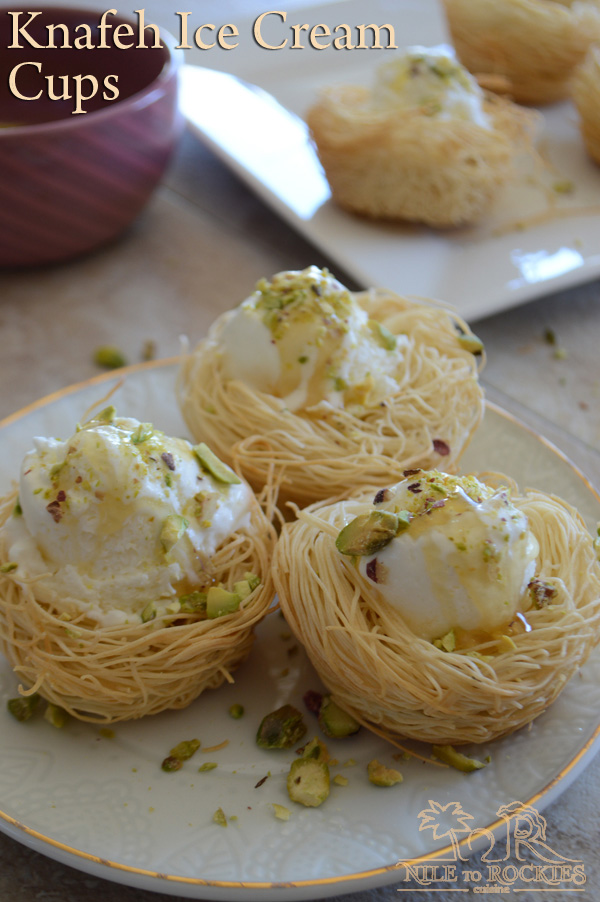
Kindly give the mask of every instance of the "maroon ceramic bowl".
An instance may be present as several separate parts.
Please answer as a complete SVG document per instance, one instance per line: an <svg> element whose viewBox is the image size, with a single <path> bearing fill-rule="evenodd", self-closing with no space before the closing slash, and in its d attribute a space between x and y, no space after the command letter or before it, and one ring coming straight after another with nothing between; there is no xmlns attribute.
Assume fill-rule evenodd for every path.
<svg viewBox="0 0 600 902"><path fill-rule="evenodd" d="M39 6L0 8L0 266L29 266L61 261L89 251L114 239L139 213L162 176L182 129L182 118L176 101L180 54L172 37L161 30L159 47L153 47L154 34L149 28L144 37L145 47L134 46L140 42L137 21L109 15L103 46L76 49L74 39L100 41L100 12L48 6L29 23L29 11ZM133 46L120 50L111 39L117 26L129 24L136 32L132 39L125 28L118 32L120 43L135 41ZM48 25L59 24L68 30L54 31L54 48L49 47ZM15 37L15 21L25 30ZM62 47L65 33L72 47Z"/></svg>

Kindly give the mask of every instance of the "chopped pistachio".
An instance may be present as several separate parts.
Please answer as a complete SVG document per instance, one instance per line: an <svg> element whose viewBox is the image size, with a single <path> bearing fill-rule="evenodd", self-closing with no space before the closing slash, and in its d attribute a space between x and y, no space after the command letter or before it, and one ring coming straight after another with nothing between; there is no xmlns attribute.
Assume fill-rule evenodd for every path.
<svg viewBox="0 0 600 902"><path fill-rule="evenodd" d="M110 369L120 368L126 365L127 361L122 351L117 346L106 345L97 348L94 353L94 362L98 365Z"/></svg>
<svg viewBox="0 0 600 902"><path fill-rule="evenodd" d="M222 808L218 808L215 812L213 816L213 822L222 827L227 827L228 824L226 816Z"/></svg>
<svg viewBox="0 0 600 902"><path fill-rule="evenodd" d="M143 623L148 622L156 618L157 614L157 609L155 601L150 601L144 608L141 613L141 619Z"/></svg>
<svg viewBox="0 0 600 902"><path fill-rule="evenodd" d="M245 580L236 581L233 587L234 593L240 596L240 599L243 600L249 596L253 590L250 583L247 579L243 579Z"/></svg>
<svg viewBox="0 0 600 902"><path fill-rule="evenodd" d="M392 756L393 759L399 761L409 761L411 758L410 754L405 749L400 752L394 753Z"/></svg>
<svg viewBox="0 0 600 902"><path fill-rule="evenodd" d="M160 536L161 543L165 552L169 552L182 537L189 525L189 521L180 515L174 514L167 516L163 524Z"/></svg>
<svg viewBox="0 0 600 902"><path fill-rule="evenodd" d="M397 337L387 329L384 325L377 321L372 319L368 321L368 326L371 333L376 342L384 349L390 351L395 350L397 343Z"/></svg>
<svg viewBox="0 0 600 902"><path fill-rule="evenodd" d="M61 728L65 726L68 721L69 716L64 709L52 703L48 703L44 713L44 718L50 723L57 728Z"/></svg>
<svg viewBox="0 0 600 902"><path fill-rule="evenodd" d="M225 588L212 586L208 590L206 612L208 618L212 619L232 613L238 610L241 600L240 596L236 593L228 591Z"/></svg>
<svg viewBox="0 0 600 902"><path fill-rule="evenodd" d="M260 585L261 581L260 577L249 571L244 572L244 578L248 583L252 592Z"/></svg>
<svg viewBox="0 0 600 902"><path fill-rule="evenodd" d="M205 762L198 768L198 772L207 772L212 770L218 767L217 762Z"/></svg>
<svg viewBox="0 0 600 902"><path fill-rule="evenodd" d="M482 556L485 563L488 563L492 561L498 561L500 558L500 553L489 540L485 540L483 544L482 552ZM509 540L509 536L507 533L504 537L504 541L506 542Z"/></svg>
<svg viewBox="0 0 600 902"><path fill-rule="evenodd" d="M100 422L109 424L113 422L116 415L116 409L114 405L109 405L102 409L99 413L94 416L93 420L96 422Z"/></svg>
<svg viewBox="0 0 600 902"><path fill-rule="evenodd" d="M311 758L328 763L330 762L330 756L326 745L317 737L316 737L308 743L302 750L302 757Z"/></svg>
<svg viewBox="0 0 600 902"><path fill-rule="evenodd" d="M29 719L35 711L40 701L40 697L36 692L32 695L12 698L7 701L7 709L18 721L23 722Z"/></svg>
<svg viewBox="0 0 600 902"><path fill-rule="evenodd" d="M466 657L470 657L483 662L489 662L495 659L493 655L485 655L479 652L472 650L466 650L460 653L464 654Z"/></svg>
<svg viewBox="0 0 600 902"><path fill-rule="evenodd" d="M406 510L402 510L396 513L398 520L398 533L402 532L408 528L410 524L412 518L410 512Z"/></svg>
<svg viewBox="0 0 600 902"><path fill-rule="evenodd" d="M51 481L56 479L56 478L64 468L66 465L66 461L53 465L50 469L49 473Z"/></svg>
<svg viewBox="0 0 600 902"><path fill-rule="evenodd" d="M284 821L288 821L291 814L290 810L286 807L276 803L272 803L273 811L276 818Z"/></svg>
<svg viewBox="0 0 600 902"><path fill-rule="evenodd" d="M201 443L192 448L202 467L218 481L227 484L240 484L241 480L230 467L223 463L205 443Z"/></svg>
<svg viewBox="0 0 600 902"><path fill-rule="evenodd" d="M256 742L259 747L271 749L290 749L305 735L307 728L303 721L301 713L291 705L287 704L264 716L257 731Z"/></svg>
<svg viewBox="0 0 600 902"><path fill-rule="evenodd" d="M65 626L64 631L66 636L73 639L79 639L82 634L80 630L67 628Z"/></svg>
<svg viewBox="0 0 600 902"><path fill-rule="evenodd" d="M346 786L349 782L348 778L340 774L338 774L333 778L333 782L338 785L342 786Z"/></svg>
<svg viewBox="0 0 600 902"><path fill-rule="evenodd" d="M483 341L476 335L467 333L459 335L458 340L459 345L465 350L470 352L474 355L482 354L484 347Z"/></svg>
<svg viewBox="0 0 600 902"><path fill-rule="evenodd" d="M136 445L141 444L150 439L154 434L154 428L152 424L148 423L140 423L139 425L131 435L131 443Z"/></svg>
<svg viewBox="0 0 600 902"><path fill-rule="evenodd" d="M374 510L369 513L360 515L345 526L338 535L335 542L337 550L342 554L367 556L375 553L387 545L397 533L399 528L399 516L387 510Z"/></svg>
<svg viewBox="0 0 600 902"><path fill-rule="evenodd" d="M207 596L205 592L195 591L179 598L180 608L179 607L180 612L185 613L205 614L207 605Z"/></svg>
<svg viewBox="0 0 600 902"><path fill-rule="evenodd" d="M241 719L244 714L244 707L240 704L232 704L229 709L229 715L234 719Z"/></svg>
<svg viewBox="0 0 600 902"><path fill-rule="evenodd" d="M17 569L18 565L16 562L6 562L0 566L0 573L4 574L12 572Z"/></svg>
<svg viewBox="0 0 600 902"><path fill-rule="evenodd" d="M455 651L456 645L456 639L454 630L450 630L447 634L440 638L433 640L433 645L440 650L450 653Z"/></svg>
<svg viewBox="0 0 600 902"><path fill-rule="evenodd" d="M353 734L359 731L361 725L353 716L343 709L334 701L330 695L324 695L318 717L319 725L326 736L333 738L343 738Z"/></svg>
<svg viewBox="0 0 600 902"><path fill-rule="evenodd" d="M169 755L178 758L183 761L192 757L201 745L200 741L194 738L193 740L183 741L179 743L170 751Z"/></svg>
<svg viewBox="0 0 600 902"><path fill-rule="evenodd" d="M540 609L553 602L559 593L556 585L534 577L528 584L528 588L529 594L536 608Z"/></svg>
<svg viewBox="0 0 600 902"><path fill-rule="evenodd" d="M179 770L183 765L183 760L174 756L167 756L162 762L161 767L163 771L168 772L174 772Z"/></svg>
<svg viewBox="0 0 600 902"><path fill-rule="evenodd" d="M484 763L477 759L466 755L455 750L453 746L449 745L438 746L434 745L432 748L432 753L435 758L465 773L474 771L485 767Z"/></svg>
<svg viewBox="0 0 600 902"><path fill-rule="evenodd" d="M573 192L574 188L574 184L571 180L567 179L557 180L553 185L553 190L558 194L568 194Z"/></svg>
<svg viewBox="0 0 600 902"><path fill-rule="evenodd" d="M315 759L302 757L293 761L287 779L287 786L288 794L291 800L307 807L318 807L328 798L330 790L330 778L329 769L326 763Z"/></svg>
<svg viewBox="0 0 600 902"><path fill-rule="evenodd" d="M384 787L390 787L402 782L403 778L399 771L381 764L377 759L373 759L367 766L368 778L371 783L377 786Z"/></svg>
<svg viewBox="0 0 600 902"><path fill-rule="evenodd" d="M517 649L517 647L514 641L510 636L506 635L502 635L498 641L498 648L500 653L513 651Z"/></svg>

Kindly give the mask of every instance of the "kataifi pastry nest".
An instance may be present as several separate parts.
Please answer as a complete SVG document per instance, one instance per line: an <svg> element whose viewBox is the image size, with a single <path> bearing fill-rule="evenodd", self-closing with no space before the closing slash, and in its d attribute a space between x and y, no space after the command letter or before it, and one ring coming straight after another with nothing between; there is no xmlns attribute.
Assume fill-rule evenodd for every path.
<svg viewBox="0 0 600 902"><path fill-rule="evenodd" d="M212 579L229 589L249 571L262 580L235 612L211 619L198 619L197 614L168 614L145 623L102 627L82 614L66 620L52 604L36 600L36 579L20 580L18 569L0 573L0 648L21 681L23 695L38 694L80 720L107 724L186 707L203 691L234 680L230 673L248 657L253 641L253 628L267 613L275 595L269 569L275 534L256 501L252 503L250 527L239 530L222 543L209 562ZM1 500L0 527L4 524L15 508L16 493ZM0 563L9 565L4 547L0 547Z"/></svg>
<svg viewBox="0 0 600 902"><path fill-rule="evenodd" d="M369 89L357 86L334 86L321 91L318 101L308 112L306 118L335 202L348 211L378 219L411 221L442 228L473 223L480 219L499 190L515 174L515 159L530 143L536 121L532 114L499 97L485 95L482 107L492 126L488 128L462 118L441 119L420 107L401 109L373 106Z"/></svg>
<svg viewBox="0 0 600 902"><path fill-rule="evenodd" d="M298 519L284 527L273 558L274 582L286 621L305 648L320 678L339 704L367 726L394 742L407 738L438 744L482 743L512 732L532 721L548 707L587 658L600 636L600 565L592 539L578 513L564 501L534 490L521 495L514 491L510 500L525 514L540 547L535 576L557 591L550 604L530 609L525 614L532 631L515 630L505 651L490 642L471 647L468 654L446 651L417 636L408 628L397 608L379 601L350 558L336 552L335 539L342 527L366 509L371 498L313 506L297 513Z"/></svg>
<svg viewBox="0 0 600 902"><path fill-rule="evenodd" d="M600 39L600 4L594 0L491 0L443 0L453 43L460 60L473 74L499 76L505 83L505 90L517 103L544 104L563 99L569 95L569 80L575 68L584 58L590 45Z"/></svg>
<svg viewBox="0 0 600 902"><path fill-rule="evenodd" d="M207 337L183 360L177 388L181 410L192 435L201 435L220 457L242 474L258 493L266 486L275 487L281 501L292 500L301 506L366 484L386 485L409 466L432 467L442 465L452 472L484 414L483 392L477 377L485 357L466 349L474 336L465 322L451 309L428 301L405 298L388 291L375 289L355 294L358 304L393 334L407 336L396 376L401 389L382 403L359 414L323 403L292 414L280 398L253 389L239 380L224 379L218 338L230 315L226 313L213 324Z"/></svg>
<svg viewBox="0 0 600 902"><path fill-rule="evenodd" d="M581 133L588 153L595 162L600 164L600 47L595 46L590 49L585 60L575 72L571 85L572 97L579 113Z"/></svg>

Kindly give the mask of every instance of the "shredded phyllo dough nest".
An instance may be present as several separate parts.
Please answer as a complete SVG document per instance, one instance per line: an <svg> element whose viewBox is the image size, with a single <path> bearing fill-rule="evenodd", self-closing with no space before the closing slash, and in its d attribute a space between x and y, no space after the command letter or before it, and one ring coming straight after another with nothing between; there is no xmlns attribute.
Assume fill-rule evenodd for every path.
<svg viewBox="0 0 600 902"><path fill-rule="evenodd" d="M519 103L540 104L557 101L568 96L570 78L574 69L583 59L590 45L600 39L600 4L594 0L488 0L443 0L453 43L460 60L473 74L499 76L504 82L504 90Z"/></svg>
<svg viewBox="0 0 600 902"><path fill-rule="evenodd" d="M482 107L493 125L489 128L461 119L439 119L416 107L402 112L371 107L369 90L356 86L335 86L321 91L318 101L308 112L307 121L335 201L345 209L374 218L413 221L441 228L473 223L480 219L499 190L515 173L515 160L518 154L529 147L537 119L532 113L496 96L487 95Z"/></svg>
<svg viewBox="0 0 600 902"><path fill-rule="evenodd" d="M182 411L191 432L204 438L221 458L237 468L258 492L267 484L280 490L279 498L306 504L367 484L383 485L400 478L405 467L417 466L427 468L442 465L451 473L481 420L484 404L478 374L485 357L466 349L472 336L470 329L453 311L431 302L411 300L384 290L371 290L355 296L371 318L380 322L393 334L409 336L395 375L401 390L373 409L366 408L361 414L323 404L292 414L279 398L256 391L239 381L223 379L219 350L219 335L227 320L228 313L215 322L208 335L183 362L178 382L178 395Z"/></svg>
<svg viewBox="0 0 600 902"><path fill-rule="evenodd" d="M220 686L224 681L233 682L231 672L248 656L253 640L253 627L266 615L274 596L269 567L275 537L271 526L256 501L252 509L250 529L238 531L217 550L210 561L213 580L229 589L249 571L261 578L260 585L243 601L236 612L208 620L184 613L165 615L146 623L101 627L81 614L66 621L52 605L36 601L34 579L20 581L18 568L0 574L0 647L23 685L23 695L39 694L80 720L98 723L110 723L188 706L203 690ZM0 527L15 509L16 493L2 499L0 510ZM7 565L6 548L0 547L0 561Z"/></svg>
<svg viewBox="0 0 600 902"><path fill-rule="evenodd" d="M533 490L520 495L515 491L510 500L529 518L529 526L540 547L535 576L552 587L550 603L534 606L525 613L532 631L513 631L506 647L491 639L462 651L449 652L415 635L405 624L397 608L378 600L351 560L336 552L335 539L343 525L365 509L366 495L357 500L319 505L297 512L298 519L284 527L274 555L273 574L282 610L291 629L304 645L317 672L339 705L386 738L396 742L404 737L439 744L482 743L512 732L529 723L547 708L586 659L600 637L600 565L594 543L577 511L558 498Z"/></svg>
<svg viewBox="0 0 600 902"><path fill-rule="evenodd" d="M600 47L596 46L590 49L583 64L576 70L571 84L572 96L579 113L582 134L586 148L591 158L600 165Z"/></svg>

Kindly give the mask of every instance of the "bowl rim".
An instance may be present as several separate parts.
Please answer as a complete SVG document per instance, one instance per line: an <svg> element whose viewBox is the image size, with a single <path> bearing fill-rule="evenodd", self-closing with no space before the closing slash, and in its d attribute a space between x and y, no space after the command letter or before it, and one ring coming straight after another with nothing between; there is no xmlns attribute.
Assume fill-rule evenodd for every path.
<svg viewBox="0 0 600 902"><path fill-rule="evenodd" d="M159 33L162 44L167 53L167 57L158 75L142 89L122 100L118 100L112 105L78 115L44 122L10 126L6 128L0 128L0 142L6 142L25 135L47 134L57 131L76 129L89 122L96 123L121 113L126 114L135 110L142 109L156 101L168 83L177 74L183 63L184 57L183 49L178 48L175 37L159 24ZM64 11L70 13L77 12L77 8L57 5L51 8L59 12ZM119 14L120 19L133 25L134 21L126 15ZM88 14L96 11L81 7L81 11ZM2 6L0 12L4 9L10 8Z"/></svg>

